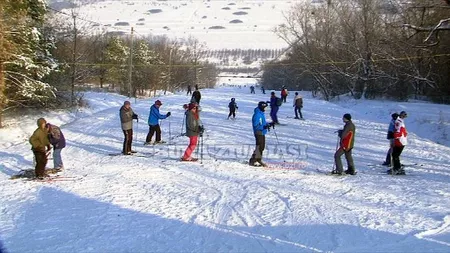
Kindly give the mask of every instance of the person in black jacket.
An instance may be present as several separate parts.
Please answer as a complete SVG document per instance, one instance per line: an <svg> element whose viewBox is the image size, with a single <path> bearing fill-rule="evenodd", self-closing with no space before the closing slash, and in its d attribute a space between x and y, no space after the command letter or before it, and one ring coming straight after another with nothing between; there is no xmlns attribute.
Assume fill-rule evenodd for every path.
<svg viewBox="0 0 450 253"><path fill-rule="evenodd" d="M201 96L201 94L197 85L195 86L195 90L192 95L191 102L192 103L196 103L198 105L200 104Z"/></svg>
<svg viewBox="0 0 450 253"><path fill-rule="evenodd" d="M238 109L237 103L235 102L235 98L231 98L231 101L228 106L229 107L229 111L228 120L232 115L233 117L234 120L236 115L236 113L235 115L237 109Z"/></svg>

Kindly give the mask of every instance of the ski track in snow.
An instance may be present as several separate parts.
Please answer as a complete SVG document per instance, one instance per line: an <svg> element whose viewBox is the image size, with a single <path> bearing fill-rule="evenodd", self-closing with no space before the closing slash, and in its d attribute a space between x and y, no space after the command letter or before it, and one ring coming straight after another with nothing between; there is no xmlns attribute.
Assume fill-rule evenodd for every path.
<svg viewBox="0 0 450 253"><path fill-rule="evenodd" d="M384 158L388 145L385 136L389 115L382 119L365 114L363 109L346 108L341 105L313 99L305 93L304 122L286 117L293 115L291 95L279 111L279 119L288 125L275 128L280 144L295 143L306 147L307 157L301 159L301 169L254 168L241 163L252 155L254 139L250 123L253 110L258 101L269 99L261 94L242 94L246 89L221 88L202 91L202 120L207 130L204 138L205 152L203 163L180 163L178 160L188 143L187 137L174 138L172 145L142 146L148 127L146 123L150 103L156 99L139 100L131 105L141 119L134 129L138 139L133 145L143 156L107 156L121 151L123 137L118 120L118 106L110 107L63 125L63 130L69 146L62 152L66 170L61 174L80 178L75 181L58 181L46 183L7 179L22 168L32 168L32 156L27 143L18 143L14 148L2 151L0 236L9 252L58 252L77 251L81 252L196 251L208 252L251 251L303 252L394 251L417 252L429 251L450 252L450 217L449 213L450 149L409 132L411 142L402 153L402 163L409 164L406 176L392 176L380 174L387 168L367 165L380 163ZM354 158L358 172L356 176L334 177L316 171L331 171L336 138L334 131L342 127L341 115L351 112L357 129ZM162 114L170 110L173 116L161 123L164 139L169 139L169 124L171 136L179 135L183 116L181 105L189 100L185 95L174 94L163 98ZM239 106L236 121L227 120L227 105L230 97L235 97ZM251 153L235 157L223 147L235 150L241 144L251 144L241 149ZM276 142L273 129L265 138L269 150ZM167 152L167 148L177 149L177 154ZM123 101L111 96L117 105ZM281 162L271 157L268 162Z"/></svg>

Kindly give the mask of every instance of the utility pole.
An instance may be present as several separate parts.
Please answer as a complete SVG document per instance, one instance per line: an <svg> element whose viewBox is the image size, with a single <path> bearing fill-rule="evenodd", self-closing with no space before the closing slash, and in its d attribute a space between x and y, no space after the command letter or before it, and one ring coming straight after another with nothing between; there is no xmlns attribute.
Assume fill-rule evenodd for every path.
<svg viewBox="0 0 450 253"><path fill-rule="evenodd" d="M72 64L71 83L71 104L74 105L75 99L75 91L74 93L76 78L76 71L77 71L76 67L77 55L76 56L77 50L77 32L78 34L76 22L77 16L75 12L76 11L72 11L73 24L74 30L73 42L72 55Z"/></svg>
<svg viewBox="0 0 450 253"><path fill-rule="evenodd" d="M172 66L171 68L172 62L172 53L173 49L171 46L169 56L169 67L168 80L166 88L166 92L170 87L171 83L171 78Z"/></svg>
<svg viewBox="0 0 450 253"><path fill-rule="evenodd" d="M133 41L134 29L135 28L131 27L130 45L129 65L129 78L128 93L128 97L131 98L132 82L132 73L133 49ZM136 95L135 98L136 99ZM136 100L134 101L136 102Z"/></svg>

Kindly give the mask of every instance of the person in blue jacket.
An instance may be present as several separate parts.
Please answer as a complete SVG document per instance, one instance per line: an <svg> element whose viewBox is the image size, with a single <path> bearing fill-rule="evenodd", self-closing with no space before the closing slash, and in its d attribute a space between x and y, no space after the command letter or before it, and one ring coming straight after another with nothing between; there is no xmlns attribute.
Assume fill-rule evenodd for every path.
<svg viewBox="0 0 450 253"><path fill-rule="evenodd" d="M143 145L147 145L150 144L154 133L156 132L156 139L154 144L163 143L161 140L161 129L159 124L159 120L165 119L171 115L170 111L168 113L164 115L159 113L159 109L163 103L159 100L157 100L150 108L149 119L148 117L149 132L147 135L145 144Z"/></svg>
<svg viewBox="0 0 450 253"><path fill-rule="evenodd" d="M268 104L262 101L258 103L258 107L254 109L254 113L252 119L253 132L255 137L256 143L256 147L249 161L249 165L256 166L257 161L261 166L268 167L262 160L262 155L265 148L265 135L270 127L275 125L272 123L267 123L265 118L264 111Z"/></svg>

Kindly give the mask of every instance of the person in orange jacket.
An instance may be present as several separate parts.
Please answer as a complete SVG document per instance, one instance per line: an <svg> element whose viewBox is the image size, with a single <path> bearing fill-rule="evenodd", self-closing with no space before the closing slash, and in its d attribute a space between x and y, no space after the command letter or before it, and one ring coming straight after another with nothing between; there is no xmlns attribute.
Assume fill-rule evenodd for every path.
<svg viewBox="0 0 450 253"><path fill-rule="evenodd" d="M401 168L400 156L404 148L407 144L407 137L408 133L405 125L404 120L407 116L407 113L404 111L402 111L396 120L394 126L395 127L394 132L394 145L392 153L393 167L392 171L387 170L389 171L387 172L396 175L405 175L405 171Z"/></svg>
<svg viewBox="0 0 450 253"><path fill-rule="evenodd" d="M343 121L345 124L344 129L338 131L340 139L340 146L334 155L336 168L332 172L332 174L344 174L343 167L341 157L344 153L347 162L348 168L345 172L345 174L355 175L356 173L352 156L352 151L354 144L355 130L355 126L351 120L351 115L347 113L343 115Z"/></svg>

